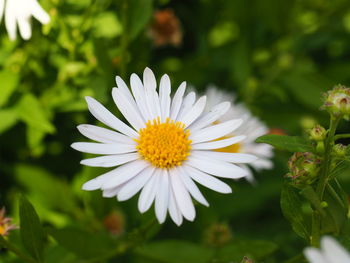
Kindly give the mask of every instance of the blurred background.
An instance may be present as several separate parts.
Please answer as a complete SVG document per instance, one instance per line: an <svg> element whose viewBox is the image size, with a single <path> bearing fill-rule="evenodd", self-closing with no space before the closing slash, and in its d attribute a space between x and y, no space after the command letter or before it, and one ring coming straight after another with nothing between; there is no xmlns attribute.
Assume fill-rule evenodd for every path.
<svg viewBox="0 0 350 263"><path fill-rule="evenodd" d="M111 89L115 86L114 77L119 74L127 81L131 73L141 74L146 66L150 67L159 79L163 73L168 73L175 88L184 80L203 93L208 84L214 84L219 88L233 94L270 128L272 133L300 135L317 122L327 126L328 115L320 110L321 94L336 84L350 85L350 2L346 0L252 0L171 0L38 0L42 7L50 14L51 22L44 26L33 20L33 37L29 40L10 41L2 21L0 29L0 206L4 206L18 224L18 196L23 193L31 201L45 226L60 230L55 239L50 238L46 252L50 263L93 262L239 262L245 254L261 262L281 262L296 255L307 245L293 231L281 213L279 199L290 153L275 151L274 169L254 174L257 182L253 185L245 181L229 182L233 189L233 194L223 195L201 188L211 207L196 206L197 216L193 223L186 222L179 228L169 220L162 226L147 223L154 218L153 210L141 216L137 209L137 198L121 203L113 199L103 199L99 191L85 193L81 189L82 183L106 171L105 169L84 167L78 163L84 156L69 147L72 142L84 140L75 127L82 123L97 123L89 113L83 96L92 96L108 107L115 114L119 114L111 98ZM119 256L105 257L111 247L133 237L134 229L142 226L148 231L141 240L142 246ZM0 251L0 262L20 262L8 253ZM341 181L350 189L349 170L345 170ZM81 248L67 243L73 237L78 238ZM349 125L343 123L339 131L349 131ZM220 254L216 259L208 251ZM10 238L18 238L14 230Z"/></svg>

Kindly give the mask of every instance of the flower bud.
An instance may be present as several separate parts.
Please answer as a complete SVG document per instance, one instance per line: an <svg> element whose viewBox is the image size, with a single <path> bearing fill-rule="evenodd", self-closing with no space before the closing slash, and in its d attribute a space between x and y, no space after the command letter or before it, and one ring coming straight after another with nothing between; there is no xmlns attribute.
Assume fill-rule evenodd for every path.
<svg viewBox="0 0 350 263"><path fill-rule="evenodd" d="M19 228L13 224L11 224L12 218L6 217L5 218L6 211L4 207L1 209L0 210L0 236L4 236L8 235L9 231L13 230L14 229Z"/></svg>
<svg viewBox="0 0 350 263"><path fill-rule="evenodd" d="M332 89L325 94L325 101L323 107L325 109L331 114L334 116L341 116L345 118L343 119L349 120L350 112L350 89L342 85L338 85Z"/></svg>
<svg viewBox="0 0 350 263"><path fill-rule="evenodd" d="M255 262L251 259L247 257L244 257L242 261L240 262L243 263L253 263Z"/></svg>
<svg viewBox="0 0 350 263"><path fill-rule="evenodd" d="M309 132L309 137L311 140L318 141L323 141L325 138L327 133L325 128L319 125L315 125Z"/></svg>
<svg viewBox="0 0 350 263"><path fill-rule="evenodd" d="M204 235L205 243L210 246L215 247L221 247L228 243L232 238L232 233L230 228L228 224L224 223L214 223L205 231Z"/></svg>
<svg viewBox="0 0 350 263"><path fill-rule="evenodd" d="M104 218L103 223L106 229L113 235L119 235L124 232L125 226L125 221L124 216L121 212L117 211L112 211L111 213Z"/></svg>
<svg viewBox="0 0 350 263"><path fill-rule="evenodd" d="M335 156L340 157L344 157L346 155L347 147L347 146L340 144L336 144L335 146L334 144L333 150L333 154L334 152Z"/></svg>
<svg viewBox="0 0 350 263"><path fill-rule="evenodd" d="M313 153L307 152L303 153L299 152L295 152L289 160L288 162L288 166L290 171L286 176L291 178L294 184L310 184L313 182L317 175L319 169L320 159L317 158Z"/></svg>

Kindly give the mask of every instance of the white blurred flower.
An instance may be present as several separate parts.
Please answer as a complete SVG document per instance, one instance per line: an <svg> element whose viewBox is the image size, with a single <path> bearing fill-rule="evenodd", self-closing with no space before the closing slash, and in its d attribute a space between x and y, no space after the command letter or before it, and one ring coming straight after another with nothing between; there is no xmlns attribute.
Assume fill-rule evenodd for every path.
<svg viewBox="0 0 350 263"><path fill-rule="evenodd" d="M259 158L255 161L248 164L256 170L269 169L273 168L273 162L269 159L273 157L273 149L270 145L266 144L255 143L256 139L261 136L267 134L269 130L266 125L257 118L253 116L250 112L242 103L238 104L234 104L235 97L228 93L221 91L213 86L209 86L206 92L208 98L207 105L207 111L211 107L223 101L232 101L230 109L215 122L220 123L227 121L229 119L241 118L243 121L242 125L233 132L226 135L225 138L229 138L233 136L245 136L245 139L235 144L220 149L216 149L216 151L232 153L242 153L253 154ZM242 167L246 169L249 174L246 178L250 181L254 180L252 171L247 166L243 164Z"/></svg>
<svg viewBox="0 0 350 263"><path fill-rule="evenodd" d="M131 92L123 80L118 75L116 78L117 88L113 88L112 95L115 103L130 125L125 124L94 99L90 97L86 97L89 110L95 118L116 131L86 124L78 126L78 130L86 137L99 143L83 142L72 143L72 147L82 152L105 155L100 157L82 160L82 164L90 166L111 167L119 166L117 168L89 181L83 185L83 190L93 190L102 189L104 197L116 197L120 201L128 200L141 191L138 203L138 209L142 213L148 210L154 201L156 217L160 223L164 223L168 211L173 221L178 225L182 224L183 218L193 221L195 217L195 210L191 196L201 204L208 206L209 204L201 193L194 181L220 193L231 193L230 187L215 177L236 179L247 176L247 171L234 164L251 162L256 160L255 156L247 154L214 152L214 149L228 146L241 141L245 136L235 136L228 139L218 139L237 129L242 123L241 119L229 120L216 125L212 125L230 108L230 102L223 102L215 106L208 113L203 113L206 103L206 96L201 97L196 101L195 93L191 92L185 96L186 82L182 83L171 98L171 85L168 75L163 75L160 81L158 93L156 79L152 71L146 67L143 76L143 82L136 74L132 74L130 80Z"/></svg>
<svg viewBox="0 0 350 263"><path fill-rule="evenodd" d="M350 255L336 240L331 237L327 236L326 236L321 239L321 248L319 249L311 247L305 249L304 252L305 257L307 258L310 263L350 263Z"/></svg>
<svg viewBox="0 0 350 263"><path fill-rule="evenodd" d="M26 40L30 39L32 34L31 25L31 19L32 15L36 19L43 24L47 24L50 20L49 16L36 0L6 0L6 5L4 0L0 0L0 23L4 11L5 13L5 25L8 33L11 40L15 40L17 36L17 24L18 26L21 37Z"/></svg>

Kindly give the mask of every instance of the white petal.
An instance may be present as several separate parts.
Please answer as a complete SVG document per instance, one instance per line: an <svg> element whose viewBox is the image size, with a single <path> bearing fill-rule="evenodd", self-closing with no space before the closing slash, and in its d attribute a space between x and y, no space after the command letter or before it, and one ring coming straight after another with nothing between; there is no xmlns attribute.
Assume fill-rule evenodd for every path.
<svg viewBox="0 0 350 263"><path fill-rule="evenodd" d="M230 186L218 179L199 170L190 166L184 165L186 166L182 166L190 177L197 182L202 185L217 192L226 194L228 193L232 193Z"/></svg>
<svg viewBox="0 0 350 263"><path fill-rule="evenodd" d="M32 32L30 25L29 19L25 17L18 17L18 19L17 20L20 34L24 40L27 40L31 38Z"/></svg>
<svg viewBox="0 0 350 263"><path fill-rule="evenodd" d="M109 144L100 143L80 142L76 142L71 145L72 148L81 152L89 153L94 154L118 154L134 152L136 151L136 149L134 145L123 144L119 143Z"/></svg>
<svg viewBox="0 0 350 263"><path fill-rule="evenodd" d="M169 193L169 202L168 207L170 216L175 223L179 226L182 224L183 220L182 214L181 213L176 202L175 198L171 184L169 184L169 189L168 187Z"/></svg>
<svg viewBox="0 0 350 263"><path fill-rule="evenodd" d="M204 114L188 127L191 131L192 132L193 132L208 126L208 125L212 124L216 121L228 111L231 105L229 102L222 102L211 109L208 113Z"/></svg>
<svg viewBox="0 0 350 263"><path fill-rule="evenodd" d="M136 130L140 130L140 129L145 127L145 122L139 111L128 98L124 94L124 93L117 88L113 88L112 92L112 96L115 103L120 111L126 119Z"/></svg>
<svg viewBox="0 0 350 263"><path fill-rule="evenodd" d="M149 68L145 68L143 75L143 84L145 88L146 100L147 105L149 110L149 112L152 118L151 120L161 116L160 105L158 95L156 91L156 79L153 73Z"/></svg>
<svg viewBox="0 0 350 263"><path fill-rule="evenodd" d="M45 24L49 23L50 19L49 15L46 12L39 4L37 1L32 1L33 3L31 7L31 12L34 17L40 22L43 24Z"/></svg>
<svg viewBox="0 0 350 263"><path fill-rule="evenodd" d="M11 40L15 40L17 36L16 25L16 18L15 11L16 7L12 1L7 1L5 11L5 23L6 29L9 35L9 37Z"/></svg>
<svg viewBox="0 0 350 263"><path fill-rule="evenodd" d="M253 162L257 160L256 156L250 154L236 153L215 152L211 151L192 151L191 154L195 157L202 158L206 158L233 163L249 163Z"/></svg>
<svg viewBox="0 0 350 263"><path fill-rule="evenodd" d="M147 211L151 206L154 200L156 195L156 190L160 179L161 173L160 175L161 171L160 169L156 169L154 173L143 188L139 197L138 204L138 208L141 213L143 213Z"/></svg>
<svg viewBox="0 0 350 263"><path fill-rule="evenodd" d="M209 204L200 191L196 185L192 180L187 173L188 172L181 167L177 168L180 170L181 179L187 189L194 199L198 201L200 203L206 206L209 206Z"/></svg>
<svg viewBox="0 0 350 263"><path fill-rule="evenodd" d="M214 140L224 136L230 133L240 126L242 124L242 120L240 119L235 119L237 120L232 120L205 128L202 129L194 132L190 135L189 139L192 140L192 144Z"/></svg>
<svg viewBox="0 0 350 263"><path fill-rule="evenodd" d="M194 206L190 196L182 181L180 177L179 171L175 168L174 168L169 171L170 173L170 179L176 202L182 214L187 220L192 221L194 220L196 214Z"/></svg>
<svg viewBox="0 0 350 263"><path fill-rule="evenodd" d="M196 99L196 94L194 92L190 92L190 93L186 95L184 99L177 117L176 116L176 121L178 121L183 118L184 115L190 110L194 103Z"/></svg>
<svg viewBox="0 0 350 263"><path fill-rule="evenodd" d="M185 127L187 127L197 119L202 113L205 107L206 103L206 96L202 96L193 106L194 107L190 108L188 112L180 119L177 120L185 124Z"/></svg>
<svg viewBox="0 0 350 263"><path fill-rule="evenodd" d="M181 107L183 99L183 96L185 92L186 88L186 82L182 82L178 89L177 90L172 100L170 112L170 119L175 120L177 120L176 119Z"/></svg>
<svg viewBox="0 0 350 263"><path fill-rule="evenodd" d="M103 190L103 192L102 196L106 198L111 198L117 196L117 195L120 191L122 189L123 185L120 185L120 186L108 189Z"/></svg>
<svg viewBox="0 0 350 263"><path fill-rule="evenodd" d="M131 128L121 121L110 112L101 104L99 102L92 98L87 96L86 99L88 106L89 110L94 117L106 125L128 136L133 138L137 138L138 136L137 132Z"/></svg>
<svg viewBox="0 0 350 263"><path fill-rule="evenodd" d="M160 85L159 96L161 112L161 120L164 122L170 115L170 103L171 99L170 98L171 86L169 77L166 73L165 75L163 75L160 81Z"/></svg>
<svg viewBox="0 0 350 263"><path fill-rule="evenodd" d="M160 224L164 223L164 222L166 218L168 204L169 192L169 176L167 170L163 170L161 175L160 176L160 181L158 184L158 189L156 189L155 206L155 210L156 216Z"/></svg>
<svg viewBox="0 0 350 263"><path fill-rule="evenodd" d="M118 88L128 99L135 107L136 105L136 103L133 96L132 95L127 85L126 84L123 79L118 76L116 76L115 80Z"/></svg>
<svg viewBox="0 0 350 263"><path fill-rule="evenodd" d="M113 175L104 182L101 187L103 189L108 189L116 187L126 182L135 176L147 167L149 166L149 163L143 160L135 160L137 161L130 162L121 166L120 166L112 171L111 171Z"/></svg>
<svg viewBox="0 0 350 263"><path fill-rule="evenodd" d="M326 258L315 248L306 248L304 251L304 253L306 257L310 263L334 263L332 262L326 261Z"/></svg>
<svg viewBox="0 0 350 263"><path fill-rule="evenodd" d="M146 101L146 95L145 90L142 83L140 79L137 75L133 73L130 78L130 83L132 91L136 101L136 103L138 107L140 112L144 118L144 119L147 123L147 120L152 120L152 116L150 115L148 107Z"/></svg>
<svg viewBox="0 0 350 263"><path fill-rule="evenodd" d="M214 175L214 176L226 178L237 179L242 177L247 176L247 171L244 169L231 163L211 159L207 158L201 158L195 157L191 155L188 159L187 164L204 172L207 173Z"/></svg>
<svg viewBox="0 0 350 263"><path fill-rule="evenodd" d="M77 127L80 133L90 139L98 142L107 143L120 143L125 144L136 145L135 141L129 137L123 134L104 128L92 125L87 124L83 124L78 126Z"/></svg>
<svg viewBox="0 0 350 263"><path fill-rule="evenodd" d="M126 183L119 192L117 197L119 201L124 201L129 199L139 192L149 180L153 174L155 170L155 167L151 166L149 166L142 171L136 176Z"/></svg>
<svg viewBox="0 0 350 263"><path fill-rule="evenodd" d="M350 254L342 247L340 245L336 240L330 237L326 236L322 238L321 243L321 247L323 250L325 255L329 262L344 263L349 263L350 261Z"/></svg>
<svg viewBox="0 0 350 263"><path fill-rule="evenodd" d="M226 147L237 143L240 142L245 139L245 136L236 136L225 139L218 140L216 141L212 141L201 143L194 144L192 145L192 149L198 150L202 150L217 149Z"/></svg>
<svg viewBox="0 0 350 263"><path fill-rule="evenodd" d="M137 153L129 153L127 154L126 154L102 156L94 158L85 159L80 162L81 164L93 167L112 167L116 166L135 160L139 158L139 154Z"/></svg>

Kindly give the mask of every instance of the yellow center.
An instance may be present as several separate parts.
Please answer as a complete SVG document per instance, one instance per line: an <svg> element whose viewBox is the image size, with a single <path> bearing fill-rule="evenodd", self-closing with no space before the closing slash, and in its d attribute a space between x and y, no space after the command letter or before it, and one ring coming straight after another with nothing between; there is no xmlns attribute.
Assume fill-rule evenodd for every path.
<svg viewBox="0 0 350 263"><path fill-rule="evenodd" d="M5 226L0 224L0 236L4 235L6 232L6 227Z"/></svg>
<svg viewBox="0 0 350 263"><path fill-rule="evenodd" d="M180 122L176 122L172 121L168 118L165 122L161 123L159 118L152 121L148 121L145 128L141 129L139 133L140 137L135 141L138 143L137 148L140 155L154 166L160 168L172 168L180 165L186 160L190 153L191 145L191 140L188 139L190 134L189 130L185 130L185 125Z"/></svg>
<svg viewBox="0 0 350 263"><path fill-rule="evenodd" d="M241 144L239 143L235 143L237 144L233 144L222 148L216 149L214 150L218 152L235 153L239 153L241 149ZM226 137L223 137L216 140L220 140L230 138L225 136Z"/></svg>

